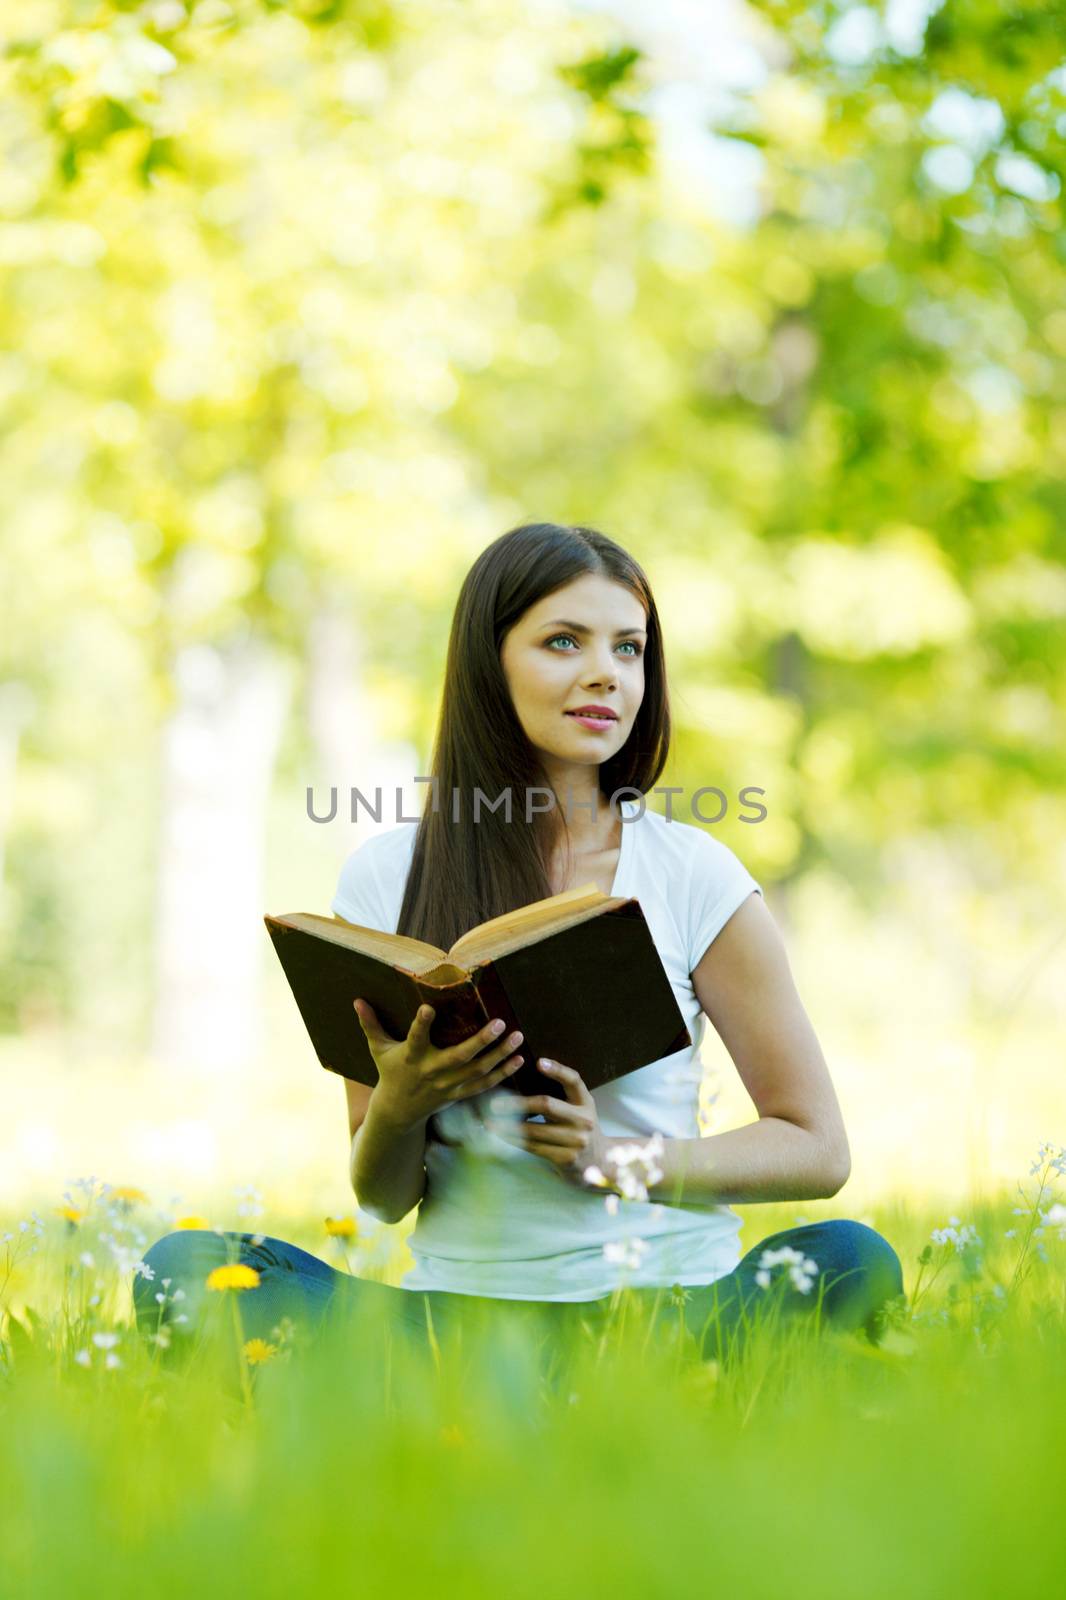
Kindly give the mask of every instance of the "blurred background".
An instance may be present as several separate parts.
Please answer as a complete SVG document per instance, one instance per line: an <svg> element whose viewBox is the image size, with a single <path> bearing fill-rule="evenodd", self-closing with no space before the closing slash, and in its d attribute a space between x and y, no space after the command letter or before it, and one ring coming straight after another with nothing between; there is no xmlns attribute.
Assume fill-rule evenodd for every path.
<svg viewBox="0 0 1066 1600"><path fill-rule="evenodd" d="M1013 1182L1041 1140L1065 1138L1066 890L1066 326L1062 210L1066 85L1056 8L1024 0L566 2L562 0L0 0L0 594L0 1208L52 1207L77 1177L142 1187L158 1203L234 1226L233 1187L257 1185L275 1214L353 1214L343 1084L318 1065L261 921L264 911L328 910L342 861L379 824L349 816L350 787L421 807L453 601L476 553L510 525L536 519L591 522L627 546L647 570L665 626L677 739L662 784L721 787L730 804L713 829L761 880L838 1088L851 1136L854 1174L832 1209L851 1216L891 1198L982 1196ZM755 1112L714 1034L705 1044L704 1118L711 1133L752 1120ZM740 821L742 787L764 789L765 821Z"/></svg>

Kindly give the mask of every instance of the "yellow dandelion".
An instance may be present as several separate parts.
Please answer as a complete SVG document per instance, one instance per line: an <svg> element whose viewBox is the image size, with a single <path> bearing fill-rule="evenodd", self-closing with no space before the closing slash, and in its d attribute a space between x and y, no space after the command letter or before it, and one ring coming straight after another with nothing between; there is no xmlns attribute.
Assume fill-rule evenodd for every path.
<svg viewBox="0 0 1066 1600"><path fill-rule="evenodd" d="M260 1284L260 1274L256 1269L242 1263L232 1263L218 1266L208 1274L205 1283L208 1290L239 1289L254 1288Z"/></svg>
<svg viewBox="0 0 1066 1600"><path fill-rule="evenodd" d="M352 1216L337 1219L326 1216L325 1221L325 1227L328 1234L339 1237L352 1238L358 1234L358 1226Z"/></svg>
<svg viewBox="0 0 1066 1600"><path fill-rule="evenodd" d="M129 1186L119 1186L111 1190L111 1198L126 1202L131 1204L139 1202L149 1204L149 1196L140 1188Z"/></svg>
<svg viewBox="0 0 1066 1600"><path fill-rule="evenodd" d="M245 1358L249 1363L254 1364L265 1362L272 1358L277 1352L277 1346L257 1337L246 1341L243 1347Z"/></svg>
<svg viewBox="0 0 1066 1600"><path fill-rule="evenodd" d="M54 1208L57 1213L62 1216L73 1225L79 1224L86 1214L85 1211L69 1206L65 1205L63 1206Z"/></svg>
<svg viewBox="0 0 1066 1600"><path fill-rule="evenodd" d="M197 1215L190 1215L176 1219L174 1226L177 1229L202 1230L209 1230L211 1226L207 1218Z"/></svg>

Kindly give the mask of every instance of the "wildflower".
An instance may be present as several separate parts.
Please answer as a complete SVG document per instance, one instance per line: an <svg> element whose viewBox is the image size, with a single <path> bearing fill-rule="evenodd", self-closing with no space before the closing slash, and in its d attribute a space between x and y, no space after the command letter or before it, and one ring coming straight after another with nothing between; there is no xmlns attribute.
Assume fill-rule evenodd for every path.
<svg viewBox="0 0 1066 1600"><path fill-rule="evenodd" d="M946 1228L933 1230L931 1234L932 1241L937 1244L953 1244L956 1252L960 1253L968 1247L979 1246L981 1241L973 1225L960 1225L959 1217L951 1217Z"/></svg>
<svg viewBox="0 0 1066 1600"><path fill-rule="evenodd" d="M1059 1229L1059 1236L1060 1240L1066 1239L1066 1206L1061 1203L1056 1203L1049 1208L1045 1216L1046 1223Z"/></svg>
<svg viewBox="0 0 1066 1600"><path fill-rule="evenodd" d="M92 1343L98 1348L106 1350L113 1349L119 1342L120 1335L115 1332L95 1332L92 1336Z"/></svg>
<svg viewBox="0 0 1066 1600"><path fill-rule="evenodd" d="M585 1168L582 1175L586 1184L597 1187L604 1187L608 1185L609 1181L599 1166L593 1164Z"/></svg>
<svg viewBox="0 0 1066 1600"><path fill-rule="evenodd" d="M57 1213L65 1218L72 1226L76 1226L84 1219L85 1211L72 1206L54 1207ZM25 1231L27 1224L23 1223L19 1226Z"/></svg>
<svg viewBox="0 0 1066 1600"><path fill-rule="evenodd" d="M616 1183L625 1198L646 1201L648 1197L648 1186L660 1180L664 1174L659 1160L664 1150L663 1135L657 1130L645 1144L634 1142L615 1145L608 1151L607 1159L616 1172Z"/></svg>
<svg viewBox="0 0 1066 1600"><path fill-rule="evenodd" d="M80 1263L87 1268L93 1268L95 1265L94 1257L90 1251L83 1251L79 1257Z"/></svg>
<svg viewBox="0 0 1066 1600"><path fill-rule="evenodd" d="M84 1367L91 1367L91 1353L89 1349L85 1348L78 1351L74 1357L75 1362Z"/></svg>
<svg viewBox="0 0 1066 1600"><path fill-rule="evenodd" d="M603 1247L603 1254L606 1261L633 1270L639 1268L643 1257L650 1247L646 1240L638 1238L628 1238L623 1240L606 1242Z"/></svg>
<svg viewBox="0 0 1066 1600"><path fill-rule="evenodd" d="M238 1216L257 1217L263 1213L262 1197L252 1185L243 1186L235 1186L233 1193L239 1198L236 1210Z"/></svg>
<svg viewBox="0 0 1066 1600"><path fill-rule="evenodd" d="M815 1261L792 1247L785 1246L775 1250L763 1250L754 1279L759 1287L766 1289L770 1288L772 1269L777 1265L787 1265L789 1277L795 1288L802 1293L808 1293L813 1285L814 1275L818 1269Z"/></svg>
<svg viewBox="0 0 1066 1600"><path fill-rule="evenodd" d="M208 1220L202 1216L193 1214L176 1219L174 1226L176 1230L210 1230L211 1225Z"/></svg>
<svg viewBox="0 0 1066 1600"><path fill-rule="evenodd" d="M164 1323L157 1331L149 1336L153 1342L157 1343L161 1349L169 1349L171 1342L171 1329Z"/></svg>
<svg viewBox="0 0 1066 1600"><path fill-rule="evenodd" d="M277 1352L277 1346L257 1337L245 1342L243 1348L246 1360L253 1365L269 1361Z"/></svg>
<svg viewBox="0 0 1066 1600"><path fill-rule="evenodd" d="M208 1290L239 1289L254 1288L260 1285L260 1273L254 1268L242 1263L232 1263L218 1266L210 1271L205 1281Z"/></svg>
<svg viewBox="0 0 1066 1600"><path fill-rule="evenodd" d="M105 1358L105 1367L109 1369L117 1368L122 1366L122 1362L120 1357L113 1353L108 1353Z"/></svg>
<svg viewBox="0 0 1066 1600"><path fill-rule="evenodd" d="M141 1188L126 1186L119 1186L110 1191L112 1198L124 1203L128 1206L138 1202L146 1204L150 1203L148 1195Z"/></svg>
<svg viewBox="0 0 1066 1600"><path fill-rule="evenodd" d="M1034 1175L1046 1164L1059 1174L1066 1177L1066 1147L1057 1147L1046 1141L1040 1147L1029 1170L1030 1176Z"/></svg>
<svg viewBox="0 0 1066 1600"><path fill-rule="evenodd" d="M324 1220L327 1233L333 1237L352 1238L358 1235L358 1227L353 1217L349 1216L337 1219L327 1216Z"/></svg>

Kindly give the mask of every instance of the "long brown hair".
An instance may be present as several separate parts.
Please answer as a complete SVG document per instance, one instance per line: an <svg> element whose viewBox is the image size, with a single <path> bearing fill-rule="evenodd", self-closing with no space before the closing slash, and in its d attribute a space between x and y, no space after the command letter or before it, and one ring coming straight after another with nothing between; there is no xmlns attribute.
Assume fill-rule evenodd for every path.
<svg viewBox="0 0 1066 1600"><path fill-rule="evenodd" d="M396 931L446 949L470 927L551 894L548 871L552 848L567 822L557 806L526 819L525 788L552 788L516 714L500 658L502 639L522 615L541 598L585 574L603 575L628 587L646 612L645 690L631 733L620 751L599 766L599 789L607 800L621 788L647 793L662 772L669 750L670 722L661 629L650 587L640 565L612 539L592 527L530 522L502 534L479 555L462 584L451 626L439 722L428 776L436 778L437 809L428 785ZM489 806L509 787L512 791L511 820ZM473 820L474 788L483 792L478 821ZM458 820L453 820L453 793L458 791Z"/></svg>

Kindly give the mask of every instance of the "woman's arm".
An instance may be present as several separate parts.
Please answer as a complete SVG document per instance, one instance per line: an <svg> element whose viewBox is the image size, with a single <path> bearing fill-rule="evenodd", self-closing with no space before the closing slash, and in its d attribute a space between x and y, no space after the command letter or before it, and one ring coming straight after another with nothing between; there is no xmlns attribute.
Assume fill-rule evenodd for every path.
<svg viewBox="0 0 1066 1600"><path fill-rule="evenodd" d="M842 1117L822 1052L796 991L780 935L760 896L751 894L713 941L692 976L701 1006L721 1036L759 1113L758 1122L715 1136L664 1140L649 1167L660 1167L662 1177L645 1185L648 1197L674 1204L749 1202L830 1197L844 1185L850 1172L850 1156ZM616 1149L643 1141L605 1136L599 1126L594 1099L576 1071L562 1064L540 1064L564 1086L566 1101L548 1095L512 1097L492 1116L491 1127L498 1136L551 1162L569 1180L587 1188L586 1169L600 1169L591 1186L618 1188L619 1171L611 1156ZM631 1172L643 1182L650 1163L641 1163ZM537 1113L545 1117L542 1123L521 1120Z"/></svg>
<svg viewBox="0 0 1066 1600"><path fill-rule="evenodd" d="M850 1150L840 1108L819 1043L797 992L780 933L761 896L753 893L729 920L702 957L691 978L702 1008L722 1039L759 1114L758 1122L705 1138L667 1140L660 1161L664 1176L647 1190L650 1197L677 1204L697 1199L724 1203L823 1198L836 1194L850 1175Z"/></svg>
<svg viewBox="0 0 1066 1600"><path fill-rule="evenodd" d="M390 1224L402 1220L422 1198L426 1185L425 1152L427 1117L411 1123L398 1123L389 1116L386 1106L373 1091L369 1091L365 1114L353 1133L350 1163L351 1184L360 1207L378 1220Z"/></svg>

